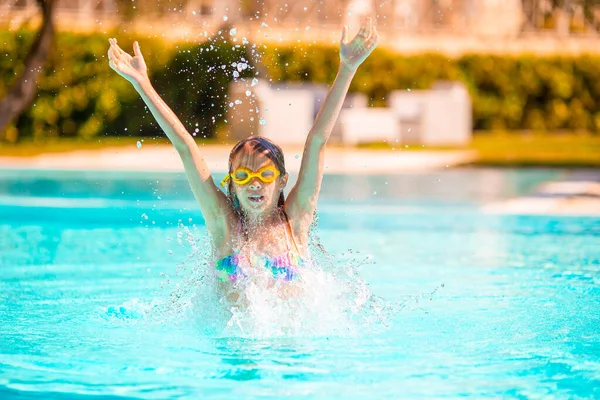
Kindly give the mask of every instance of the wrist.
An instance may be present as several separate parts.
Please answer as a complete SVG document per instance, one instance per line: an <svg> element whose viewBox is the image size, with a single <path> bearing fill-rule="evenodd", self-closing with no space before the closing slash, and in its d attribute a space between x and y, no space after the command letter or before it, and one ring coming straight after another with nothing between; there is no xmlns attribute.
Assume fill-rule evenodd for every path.
<svg viewBox="0 0 600 400"><path fill-rule="evenodd" d="M357 68L352 66L347 63L343 62L340 62L339 68L339 72L342 73L353 74L356 72Z"/></svg>
<svg viewBox="0 0 600 400"><path fill-rule="evenodd" d="M136 80L135 80L131 82L135 89L139 92L146 92L151 89L152 89L152 86L149 79L140 80L140 81Z"/></svg>
<svg viewBox="0 0 600 400"><path fill-rule="evenodd" d="M350 78L352 78L356 72L356 68L354 68L346 64L341 63L339 67L338 74L338 76L342 76Z"/></svg>

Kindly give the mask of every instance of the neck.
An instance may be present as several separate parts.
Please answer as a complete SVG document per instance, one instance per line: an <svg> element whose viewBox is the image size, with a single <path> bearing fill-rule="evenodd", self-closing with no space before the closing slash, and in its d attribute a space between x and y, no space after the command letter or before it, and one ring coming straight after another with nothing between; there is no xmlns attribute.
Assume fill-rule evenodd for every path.
<svg viewBox="0 0 600 400"><path fill-rule="evenodd" d="M259 215L247 214L245 217L245 223L248 228L258 229L270 226L275 224L279 222L282 218L279 212L279 207L275 207L270 210Z"/></svg>

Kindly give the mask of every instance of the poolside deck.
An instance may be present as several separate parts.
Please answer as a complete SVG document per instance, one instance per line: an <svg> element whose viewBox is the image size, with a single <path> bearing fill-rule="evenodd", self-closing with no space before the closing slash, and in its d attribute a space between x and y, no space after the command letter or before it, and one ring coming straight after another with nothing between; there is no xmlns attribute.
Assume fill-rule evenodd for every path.
<svg viewBox="0 0 600 400"><path fill-rule="evenodd" d="M107 148L99 150L85 150L66 153L43 154L38 156L25 158L17 157L0 157L0 168L19 169L99 170L142 171L183 171L183 167L178 155L171 145L143 145L140 149L134 145L130 147ZM376 150L331 148L326 151L326 173L360 173L364 174L388 172L388 173L433 170L467 164L476 159L476 152L469 150L445 151L404 151L399 149L386 151ZM228 169L227 161L232 146L214 145L200 146L211 171L224 172ZM286 167L291 174L297 172L300 167L302 148L283 148L286 158Z"/></svg>
<svg viewBox="0 0 600 400"><path fill-rule="evenodd" d="M546 182L539 186L531 193L525 196L519 197L496 203L491 203L484 207L484 213L507 214L545 215L543 214L582 216L600 216L600 170L575 170L568 173L559 180Z"/></svg>

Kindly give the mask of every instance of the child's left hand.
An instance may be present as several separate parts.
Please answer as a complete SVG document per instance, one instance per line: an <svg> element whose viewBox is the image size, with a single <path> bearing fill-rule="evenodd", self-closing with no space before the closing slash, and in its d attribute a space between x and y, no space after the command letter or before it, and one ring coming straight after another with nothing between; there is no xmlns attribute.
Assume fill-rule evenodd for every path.
<svg viewBox="0 0 600 400"><path fill-rule="evenodd" d="M371 53L377 45L379 37L371 19L369 16L362 25L358 33L349 43L347 39L348 31L348 27L344 26L340 48L340 54L341 64L340 66L352 71L355 71L360 65Z"/></svg>

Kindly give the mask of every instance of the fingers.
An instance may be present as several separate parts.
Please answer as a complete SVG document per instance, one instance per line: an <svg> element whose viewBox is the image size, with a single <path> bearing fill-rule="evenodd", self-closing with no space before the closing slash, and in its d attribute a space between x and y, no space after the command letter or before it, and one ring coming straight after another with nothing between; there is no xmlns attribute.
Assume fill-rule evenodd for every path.
<svg viewBox="0 0 600 400"><path fill-rule="evenodd" d="M114 50L116 55L120 55L119 56L127 54L127 53L118 46L117 41L115 38L108 39L111 44L111 46Z"/></svg>
<svg viewBox="0 0 600 400"><path fill-rule="evenodd" d="M115 39L109 38L109 40L110 46L108 50L108 54L109 60L112 59L118 58L118 57L120 54L117 49L118 49L118 46Z"/></svg>
<svg viewBox="0 0 600 400"><path fill-rule="evenodd" d="M108 50L108 59L111 60L115 60L120 56L115 52L115 48L111 45Z"/></svg>
<svg viewBox="0 0 600 400"><path fill-rule="evenodd" d="M366 20L361 26L357 35L357 36L366 37Z"/></svg>
<svg viewBox="0 0 600 400"><path fill-rule="evenodd" d="M110 46L108 50L109 67L118 72L122 68L122 64L124 55L129 55L123 51L117 44L116 39L110 38L109 39Z"/></svg>
<svg viewBox="0 0 600 400"><path fill-rule="evenodd" d="M139 44L136 40L133 45L134 53L135 56L143 58L143 56L142 56Z"/></svg>
<svg viewBox="0 0 600 400"><path fill-rule="evenodd" d="M109 42L111 46L112 49L116 51L119 47L117 44L117 43L116 39L112 38L109 38ZM117 52L117 54L119 54L118 51Z"/></svg>
<svg viewBox="0 0 600 400"><path fill-rule="evenodd" d="M120 61L121 57L121 55L117 52L115 48L111 46L108 51L108 56L109 60L111 60L116 63Z"/></svg>
<svg viewBox="0 0 600 400"><path fill-rule="evenodd" d="M367 47L369 48L374 47L378 44L379 38L379 36L377 30L375 26L373 26L373 29L371 34L368 40L367 41Z"/></svg>
<svg viewBox="0 0 600 400"><path fill-rule="evenodd" d="M345 44L349 41L347 39L348 33L348 27L345 25L344 25L342 33L342 37L341 42Z"/></svg>
<svg viewBox="0 0 600 400"><path fill-rule="evenodd" d="M373 26L373 21L371 17L368 17L365 24L366 26L366 31L364 36L366 40L372 36Z"/></svg>
<svg viewBox="0 0 600 400"><path fill-rule="evenodd" d="M357 35L357 37L361 38L366 41L368 41L373 35L373 21L371 17L367 17L361 26Z"/></svg>

